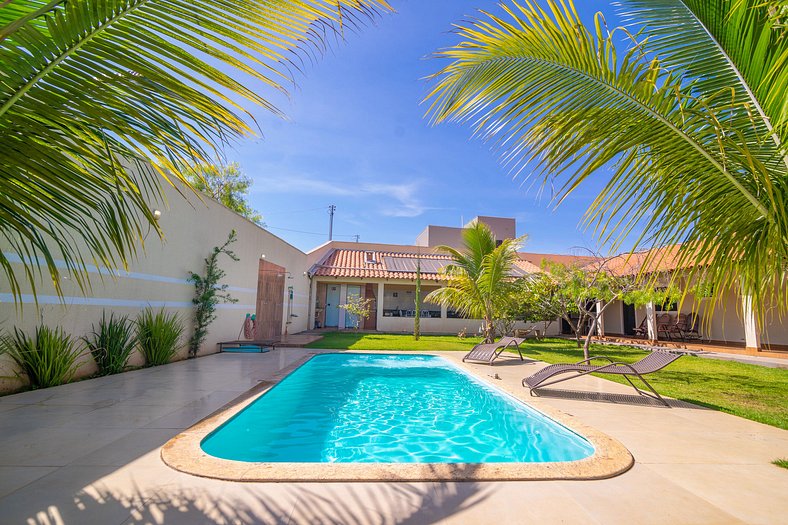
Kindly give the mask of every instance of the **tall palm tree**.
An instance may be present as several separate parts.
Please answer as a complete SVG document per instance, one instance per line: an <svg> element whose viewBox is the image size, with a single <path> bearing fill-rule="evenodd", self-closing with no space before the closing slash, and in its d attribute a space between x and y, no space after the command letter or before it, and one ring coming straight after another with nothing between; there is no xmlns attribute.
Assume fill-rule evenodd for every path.
<svg viewBox="0 0 788 525"><path fill-rule="evenodd" d="M492 342L496 336L494 322L507 305L515 289L514 279L510 276L517 257L517 250L522 239L505 239L496 247L496 240L489 227L482 223L478 222L463 231L463 250L443 245L435 248L452 256L453 262L444 269L447 281L447 285L432 292L425 297L423 301L452 307L466 317L484 320L484 337L487 342Z"/></svg>
<svg viewBox="0 0 788 525"><path fill-rule="evenodd" d="M586 219L601 239L617 249L634 232L639 246L682 243L677 264L692 267L686 286L702 276L718 294L736 286L752 297L760 315L775 305L788 312L788 155L788 35L785 24L786 9L783 0L618 0L618 12L627 28L608 29L601 13L597 13L592 27L585 26L570 0L543 0L542 6L528 0L505 7L505 16L488 15L457 29L462 42L437 54L451 62L436 74L437 84L430 96L432 120L470 122L476 133L500 151L503 163L517 173L528 166L533 176L559 180L558 202L605 166L613 169L606 185L587 211Z"/></svg>
<svg viewBox="0 0 788 525"><path fill-rule="evenodd" d="M63 267L82 287L88 285L88 266L123 267L139 246L148 227L160 233L148 203L160 195L160 178L186 180L177 166L210 163L226 144L255 132L256 124L245 106L257 105L278 115L280 111L259 92L264 89L284 92L297 61L320 52L329 38L338 38L345 25L359 25L377 12L390 9L384 0L65 0L0 0L0 240L11 252L0 251L0 265L16 297L24 280L34 289L38 277L50 277L58 292Z"/></svg>

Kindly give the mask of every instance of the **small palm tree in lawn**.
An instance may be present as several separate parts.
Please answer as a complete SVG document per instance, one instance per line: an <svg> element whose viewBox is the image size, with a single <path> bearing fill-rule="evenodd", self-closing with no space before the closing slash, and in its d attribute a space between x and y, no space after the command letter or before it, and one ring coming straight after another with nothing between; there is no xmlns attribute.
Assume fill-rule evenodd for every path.
<svg viewBox="0 0 788 525"><path fill-rule="evenodd" d="M445 252L452 256L453 262L444 269L447 285L432 292L425 297L424 301L452 307L464 316L475 319L483 319L484 340L491 343L496 337L494 323L498 316L504 312L515 289L514 280L511 274L517 257L517 250L523 238L503 240L497 247L496 240L489 227L478 222L463 230L463 249L459 250L449 246L438 246L437 250Z"/></svg>
<svg viewBox="0 0 788 525"><path fill-rule="evenodd" d="M517 173L526 168L551 186L556 178L559 202L588 178L606 176L606 184L586 212L586 223L615 250L634 235L636 248L680 244L677 266L693 268L680 279L686 293L701 276L720 295L734 288L751 297L761 317L773 306L788 312L788 156L785 149L788 142L788 12L784 0L619 0L615 5L627 28L609 30L600 12L588 27L576 12L572 0L527 1L503 4L504 16L488 14L457 29L462 42L437 54L451 62L437 73L430 112L435 122L454 121L471 123L476 133L500 151L504 164Z"/></svg>
<svg viewBox="0 0 788 525"><path fill-rule="evenodd" d="M329 38L341 37L344 26L359 26L377 13L391 9L384 0L50 0L0 0L0 241L0 268L17 300L25 282L34 289L43 272L59 293L62 269L85 290L91 265L115 268L127 265L150 230L162 235L152 209L162 199L160 179L190 183L179 167L210 164L229 143L254 135L258 129L251 108L282 114L268 99L272 93L286 91L301 52L312 55L324 48Z"/></svg>

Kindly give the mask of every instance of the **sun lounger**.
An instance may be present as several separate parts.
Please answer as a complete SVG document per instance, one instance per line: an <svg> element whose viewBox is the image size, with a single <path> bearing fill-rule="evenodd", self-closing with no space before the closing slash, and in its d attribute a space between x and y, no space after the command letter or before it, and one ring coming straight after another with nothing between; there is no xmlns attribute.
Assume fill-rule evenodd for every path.
<svg viewBox="0 0 788 525"><path fill-rule="evenodd" d="M492 366L495 359L508 348L513 347L517 349L521 360L523 360L522 352L519 346L526 339L511 337L504 337L494 343L484 343L476 345L463 359L463 363L468 360L485 362Z"/></svg>
<svg viewBox="0 0 788 525"><path fill-rule="evenodd" d="M605 356L597 356L572 364L556 364L550 365L523 380L523 386L528 387L533 396L536 389L592 373L598 373L622 375L639 394L656 399L669 406L666 402L646 380L643 376L657 371L665 367L683 355L679 353L671 353L660 351L655 351L635 363L615 362L612 358ZM634 376L638 377L653 395L643 391L634 384L630 378ZM597 359L607 360L608 363L601 365L591 365L590 362ZM547 381L557 376L569 373L574 374L549 381Z"/></svg>

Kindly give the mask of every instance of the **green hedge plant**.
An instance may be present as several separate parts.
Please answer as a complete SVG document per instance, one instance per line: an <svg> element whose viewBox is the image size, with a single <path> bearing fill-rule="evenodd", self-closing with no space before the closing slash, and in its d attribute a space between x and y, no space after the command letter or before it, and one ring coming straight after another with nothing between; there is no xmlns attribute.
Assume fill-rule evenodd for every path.
<svg viewBox="0 0 788 525"><path fill-rule="evenodd" d="M38 326L32 336L14 327L14 334L6 334L0 337L0 353L7 353L21 370L18 374L27 376L33 388L42 388L55 386L69 382L74 376L79 366L78 361L85 351L79 339L66 334L60 327L52 328L45 326Z"/></svg>
<svg viewBox="0 0 788 525"><path fill-rule="evenodd" d="M132 321L126 316L115 317L114 313L107 318L105 311L97 327L94 325L90 334L83 339L91 353L98 367L99 375L108 375L123 372L136 345L137 339Z"/></svg>
<svg viewBox="0 0 788 525"><path fill-rule="evenodd" d="M150 308L146 308L139 315L136 322L138 343L144 357L147 366L155 366L165 364L171 361L180 347L184 328L179 316L175 313L169 314L162 309L157 312Z"/></svg>

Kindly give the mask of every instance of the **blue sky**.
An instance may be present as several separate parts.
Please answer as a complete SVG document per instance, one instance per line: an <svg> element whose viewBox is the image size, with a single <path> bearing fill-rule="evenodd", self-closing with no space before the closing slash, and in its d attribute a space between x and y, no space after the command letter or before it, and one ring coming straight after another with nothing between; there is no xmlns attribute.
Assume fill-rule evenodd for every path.
<svg viewBox="0 0 788 525"><path fill-rule="evenodd" d="M288 98L267 94L288 117L285 121L259 110L254 114L263 132L263 138L245 141L226 153L229 161L237 161L254 182L250 203L264 215L269 230L305 251L327 240L328 204L336 204L334 239L349 240L358 233L362 242L410 244L427 224L457 226L479 214L516 217L519 234L528 234L525 251L567 253L577 246L594 246L592 234L579 228L583 213L604 180L604 175L583 186L557 209L550 201L550 190L540 196L537 188L514 179L501 167L487 145L471 138L470 127L450 124L432 126L424 116L427 106L421 103L432 84L423 78L439 69L443 61L430 57L433 52L458 41L450 31L453 24L474 15L478 9L495 10L496 3L483 0L457 0L393 1L397 14L387 15L356 33L346 33L346 40L332 45L328 53L296 75L297 85ZM589 18L600 8L613 20L607 2L576 1L579 11Z"/></svg>

